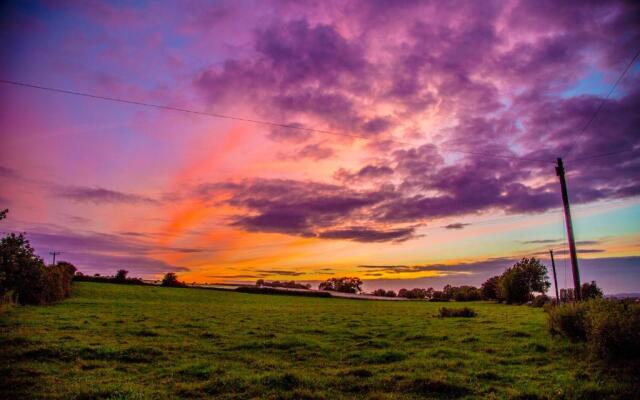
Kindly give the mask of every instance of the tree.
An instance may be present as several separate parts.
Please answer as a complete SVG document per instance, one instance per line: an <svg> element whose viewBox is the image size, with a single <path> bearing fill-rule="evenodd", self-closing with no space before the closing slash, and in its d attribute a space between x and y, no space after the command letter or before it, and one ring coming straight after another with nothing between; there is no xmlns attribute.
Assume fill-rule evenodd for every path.
<svg viewBox="0 0 640 400"><path fill-rule="evenodd" d="M403 287L398 293L398 297L401 297L409 299L426 299L429 293L427 289L418 288L414 288L410 290L404 289Z"/></svg>
<svg viewBox="0 0 640 400"><path fill-rule="evenodd" d="M340 292L347 293L358 293L362 291L361 287L363 283L361 279L357 277L344 277L340 278L331 278L319 284L319 290L324 290Z"/></svg>
<svg viewBox="0 0 640 400"><path fill-rule="evenodd" d="M170 272L165 274L162 281L161 285L163 286L174 287L184 287L185 285L183 282L179 281L177 276L174 272Z"/></svg>
<svg viewBox="0 0 640 400"><path fill-rule="evenodd" d="M1 220L5 219L7 215L9 210L7 209L5 209L0 211L0 220Z"/></svg>
<svg viewBox="0 0 640 400"><path fill-rule="evenodd" d="M37 255L24 235L11 233L0 240L0 297L10 297L22 304L46 304L57 301L69 296L71 289L71 281L76 270L74 266L66 262L61 262L56 265L47 268L42 259Z"/></svg>
<svg viewBox="0 0 640 400"><path fill-rule="evenodd" d="M129 271L123 269L119 269L121 270L118 270L115 276L115 281L120 282L125 282L127 279L127 275Z"/></svg>
<svg viewBox="0 0 640 400"><path fill-rule="evenodd" d="M383 289L378 289L374 291L373 290L372 295L382 297L395 297L397 296L395 292L393 290L389 290L387 291Z"/></svg>
<svg viewBox="0 0 640 400"><path fill-rule="evenodd" d="M481 293L483 298L489 300L498 300L498 287L500 276L493 276L485 281L481 286Z"/></svg>
<svg viewBox="0 0 640 400"><path fill-rule="evenodd" d="M595 281L591 281L590 283L583 283L581 287L581 291L582 299L584 300L601 298L603 297L603 293L602 289L597 286Z"/></svg>
<svg viewBox="0 0 640 400"><path fill-rule="evenodd" d="M524 258L520 261L508 269L501 275L499 283L499 298L504 300L508 303L517 303L521 304L532 300L532 292L545 293L550 286L547 276L547 269L539 260L533 258Z"/></svg>

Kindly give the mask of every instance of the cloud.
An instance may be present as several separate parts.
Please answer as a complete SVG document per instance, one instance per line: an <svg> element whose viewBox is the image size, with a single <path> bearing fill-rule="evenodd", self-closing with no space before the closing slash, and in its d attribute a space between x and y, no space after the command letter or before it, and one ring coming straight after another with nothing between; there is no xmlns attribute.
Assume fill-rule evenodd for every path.
<svg viewBox="0 0 640 400"><path fill-rule="evenodd" d="M256 270L256 272L260 272L261 273L265 276L279 275L290 276L298 276L305 275L305 273L304 272L300 272L287 270Z"/></svg>
<svg viewBox="0 0 640 400"><path fill-rule="evenodd" d="M332 157L334 153L333 149L323 146L319 144L311 144L305 146L298 151L294 156L294 158L298 159L309 158L307 159L319 160L326 159Z"/></svg>
<svg viewBox="0 0 640 400"><path fill-rule="evenodd" d="M18 173L14 170L10 168L2 166L0 166L0 178L10 179L14 179L18 177Z"/></svg>
<svg viewBox="0 0 640 400"><path fill-rule="evenodd" d="M144 203L152 204L158 202L155 200L145 196L121 192L103 188L95 187L71 186L59 186L54 189L54 192L57 196L65 198L78 202L88 202L96 204L108 204L125 203L129 204Z"/></svg>
<svg viewBox="0 0 640 400"><path fill-rule="evenodd" d="M606 251L607 250L601 249L583 249L577 248L576 250L578 254L587 254L602 253ZM564 249L562 250L554 250L554 254L559 255L566 255L570 254L568 249ZM538 255L544 255L548 254L548 251L542 251L534 254Z"/></svg>
<svg viewBox="0 0 640 400"><path fill-rule="evenodd" d="M435 272L441 275L451 275L470 274L502 271L513 264L518 261L513 258L493 258L476 262L452 264L438 264L416 265L411 266L405 265L360 265L357 267L368 271L380 273L395 274L415 273L424 272Z"/></svg>
<svg viewBox="0 0 640 400"><path fill-rule="evenodd" d="M467 226L472 225L469 223L452 223L445 226L443 227L446 229L450 229L459 230L464 228Z"/></svg>
<svg viewBox="0 0 640 400"><path fill-rule="evenodd" d="M272 127L269 133L268 136L271 140L278 142L301 143L307 141L312 135L310 131L304 130L305 126L299 123L284 124L293 128L283 127Z"/></svg>
<svg viewBox="0 0 640 400"><path fill-rule="evenodd" d="M347 228L331 230L327 230L320 232L319 237L325 239L345 239L360 242L400 242L408 240L415 237L415 228L410 228L386 230L378 230L362 227L351 227Z"/></svg>
<svg viewBox="0 0 640 400"><path fill-rule="evenodd" d="M341 168L334 174L334 178L340 181L347 182L361 182L374 181L382 179L388 179L394 173L393 169L385 165L366 165L356 172L352 173L345 169Z"/></svg>
<svg viewBox="0 0 640 400"><path fill-rule="evenodd" d="M203 249L162 246L127 235L110 234L94 232L78 232L62 229L52 229L45 226L39 226L27 230L27 237L38 253L46 259L48 252L54 250L62 252L61 260L65 260L73 263L84 273L97 273L112 274L118 269L123 268L128 270L133 274L148 276L169 272L189 271L187 267L170 264L156 258L158 254L167 253L175 253L190 254L203 251Z"/></svg>

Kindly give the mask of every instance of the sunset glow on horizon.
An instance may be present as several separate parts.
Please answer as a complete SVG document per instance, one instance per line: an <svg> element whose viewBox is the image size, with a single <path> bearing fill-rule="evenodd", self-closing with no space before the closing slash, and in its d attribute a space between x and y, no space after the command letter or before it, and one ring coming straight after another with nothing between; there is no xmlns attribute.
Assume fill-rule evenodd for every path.
<svg viewBox="0 0 640 400"><path fill-rule="evenodd" d="M333 276L360 276L367 289L479 284L523 257L535 256L547 263L549 248L557 252L561 287L571 286L561 196L554 168L556 157L565 158L583 281L597 280L607 293L640 291L640 67L635 62L608 99L609 91L639 49L640 28L631 17L639 8L632 3L506 2L419 3L355 2L189 2L53 2L25 1L2 6L0 80L189 110L193 113L104 100L0 82L0 209L10 208L1 231L25 232L43 259L54 249L84 273L110 275L122 267L132 275L154 280L171 271L187 282L254 282L258 279L318 282ZM198 112L269 122L274 125L203 115ZM581 132L602 103L597 119Z"/></svg>

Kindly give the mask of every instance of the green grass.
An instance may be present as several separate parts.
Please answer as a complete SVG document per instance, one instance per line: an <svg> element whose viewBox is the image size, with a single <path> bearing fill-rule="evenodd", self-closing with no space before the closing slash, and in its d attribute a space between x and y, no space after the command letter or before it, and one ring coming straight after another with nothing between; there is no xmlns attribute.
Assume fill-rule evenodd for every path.
<svg viewBox="0 0 640 400"><path fill-rule="evenodd" d="M250 294L203 290L88 283L75 283L73 298L51 307L14 307L0 315L0 398L125 399L213 398L218 399L272 398L277 399L335 399L502 398L524 399L569 398L630 398L635 385L633 371L602 369L574 354L584 352L583 346L548 336L543 310L522 306L507 306L482 302L466 303L479 314L474 318L438 318L441 303L365 301Z"/></svg>

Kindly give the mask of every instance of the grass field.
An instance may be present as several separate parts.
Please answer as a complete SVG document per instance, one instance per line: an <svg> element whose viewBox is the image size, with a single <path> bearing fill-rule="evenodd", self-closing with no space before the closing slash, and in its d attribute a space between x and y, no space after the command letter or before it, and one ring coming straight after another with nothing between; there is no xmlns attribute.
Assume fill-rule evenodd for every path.
<svg viewBox="0 0 640 400"><path fill-rule="evenodd" d="M437 318L442 303L364 301L247 294L220 291L87 283L75 283L73 298L51 307L14 307L0 316L1 398L122 399L212 398L221 399L270 398L307 399L518 398L631 398L637 395L633 372L595 366L584 360L582 346L550 337L545 329L545 318L542 309L486 303L466 303L479 313L475 318Z"/></svg>

